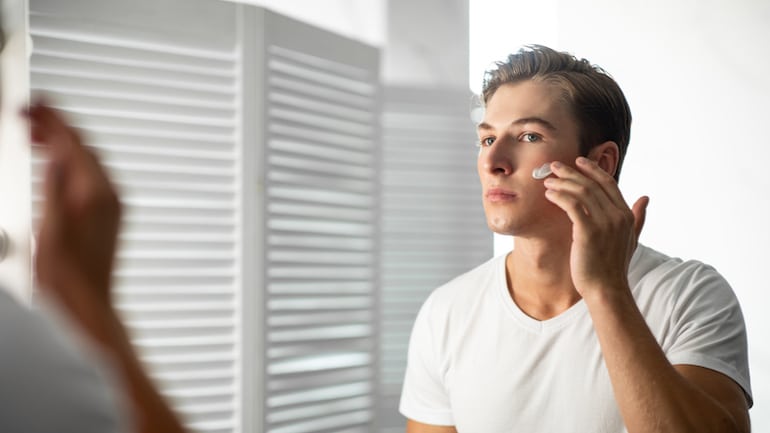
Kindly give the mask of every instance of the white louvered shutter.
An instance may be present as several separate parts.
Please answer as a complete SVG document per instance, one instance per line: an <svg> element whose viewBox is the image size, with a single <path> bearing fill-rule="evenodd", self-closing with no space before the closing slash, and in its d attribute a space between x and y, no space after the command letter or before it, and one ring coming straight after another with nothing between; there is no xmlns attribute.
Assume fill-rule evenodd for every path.
<svg viewBox="0 0 770 433"><path fill-rule="evenodd" d="M369 432L374 430L377 363L377 266L379 193L378 178L379 121L378 50L271 13L265 13L266 102L265 199L266 204L265 327L265 433L333 432L338 433Z"/></svg>
<svg viewBox="0 0 770 433"><path fill-rule="evenodd" d="M239 319L238 268L239 234L239 176L236 163L239 150L239 55L236 38L236 5L216 1L178 0L124 2L115 0L30 0L30 27L34 44L31 62L31 85L34 91L42 91L88 136L89 142L103 158L123 196L125 212L115 275L115 292L118 305L142 357L154 377L195 432L239 432ZM37 154L34 163L37 217L40 209L40 180L43 156Z"/></svg>
<svg viewBox="0 0 770 433"><path fill-rule="evenodd" d="M481 191L476 171L477 150L473 145L476 139L470 117L470 95L464 92L387 87L384 91L382 178L382 272L381 353L380 432L404 432L404 419L397 411L405 370L408 341L417 311L433 289L490 258L492 254L492 234L487 228L481 201Z"/></svg>

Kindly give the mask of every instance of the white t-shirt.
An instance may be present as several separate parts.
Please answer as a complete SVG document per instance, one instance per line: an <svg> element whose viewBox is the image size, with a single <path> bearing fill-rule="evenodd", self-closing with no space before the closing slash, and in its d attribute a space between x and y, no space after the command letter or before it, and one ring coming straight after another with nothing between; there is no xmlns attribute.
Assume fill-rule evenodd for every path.
<svg viewBox="0 0 770 433"><path fill-rule="evenodd" d="M586 303L581 300L557 317L541 322L524 314L513 301L506 286L505 256L499 256L436 289L425 302L418 315L412 333L400 410L407 418L426 424L454 425L460 433L501 433L572 432L619 433L625 430ZM741 386L751 402L745 325L738 301L727 282L712 268L699 262L672 259L640 244L630 262L629 280L635 299L653 334L672 364L691 364L715 370L730 377Z"/></svg>
<svg viewBox="0 0 770 433"><path fill-rule="evenodd" d="M65 322L51 311L33 311L20 306L5 290L0 289L0 433L115 433L128 431L123 405L117 392L115 384L108 371L82 343L75 338L69 323Z"/></svg>

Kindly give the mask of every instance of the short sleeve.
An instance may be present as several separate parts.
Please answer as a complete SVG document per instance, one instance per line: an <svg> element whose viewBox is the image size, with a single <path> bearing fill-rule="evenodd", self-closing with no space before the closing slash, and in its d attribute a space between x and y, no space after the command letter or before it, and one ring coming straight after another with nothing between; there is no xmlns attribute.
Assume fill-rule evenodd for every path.
<svg viewBox="0 0 770 433"><path fill-rule="evenodd" d="M431 321L432 311L432 298L429 297L423 305L418 314L411 335L409 346L406 371L399 409L402 414L408 418L421 423L446 426L455 425L447 393L442 378L440 358L435 349L437 345Z"/></svg>
<svg viewBox="0 0 770 433"><path fill-rule="evenodd" d="M682 364L695 365L714 370L726 375L731 378L742 387L751 406L753 402L749 375L747 337L743 315L737 298L726 280L711 267L698 263L677 282L682 291L675 304L672 320L672 327L674 338L666 351L667 357L672 364Z"/></svg>

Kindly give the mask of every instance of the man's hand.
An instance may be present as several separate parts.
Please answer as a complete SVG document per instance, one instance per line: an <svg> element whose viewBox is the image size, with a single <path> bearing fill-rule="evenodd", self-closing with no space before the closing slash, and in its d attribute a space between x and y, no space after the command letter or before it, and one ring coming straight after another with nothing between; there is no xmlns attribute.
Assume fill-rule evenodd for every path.
<svg viewBox="0 0 770 433"><path fill-rule="evenodd" d="M594 162L582 157L576 160L577 169L558 163L552 163L552 168L557 177L545 180L547 198L566 212L573 225L570 258L571 275L575 287L587 303L622 416L629 432L670 431L709 431L730 432L749 431L748 405L741 388L727 376L706 368L684 365L672 366L648 327L631 294L627 278L628 267L644 223L648 198L642 196L630 209L624 200L614 179ZM623 296L600 296L618 294Z"/></svg>
<svg viewBox="0 0 770 433"><path fill-rule="evenodd" d="M63 121L59 114L46 106L38 104L31 107L27 114L31 122L33 140L48 147L50 156L44 187L45 204L37 248L36 271L42 289L57 299L66 312L96 344L109 353L124 384L134 412L134 422L137 433L183 433L183 426L147 375L134 351L128 336L113 307L110 292L111 274L115 252L121 209L116 193L95 155L84 146L78 133Z"/></svg>
<svg viewBox="0 0 770 433"><path fill-rule="evenodd" d="M637 200L631 210L625 202L614 178L592 161L584 157L579 157L576 162L577 170L559 162L552 163L552 169L557 178L546 178L545 185L547 198L566 212L573 225L573 230L570 260L571 275L577 291L584 297L596 290L620 290L628 288L627 274L630 260L636 248L638 239L643 226L649 198L645 196Z"/></svg>
<svg viewBox="0 0 770 433"><path fill-rule="evenodd" d="M45 201L38 240L36 259L36 273L41 289L53 295L78 322L88 328L99 325L95 322L105 313L109 315L112 311L110 284L121 210L117 196L106 174L93 153L84 146L77 131L65 123L59 113L41 103L31 107L27 113L30 120L33 141L47 148L50 159L45 175L44 191Z"/></svg>

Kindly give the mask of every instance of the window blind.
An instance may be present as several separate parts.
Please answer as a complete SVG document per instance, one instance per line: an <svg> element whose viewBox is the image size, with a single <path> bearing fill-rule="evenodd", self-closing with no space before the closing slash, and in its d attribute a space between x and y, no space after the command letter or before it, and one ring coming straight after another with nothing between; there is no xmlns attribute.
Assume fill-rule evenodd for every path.
<svg viewBox="0 0 770 433"><path fill-rule="evenodd" d="M373 48L270 13L265 16L266 103L265 194L266 217L265 314L265 432L278 433L330 432L369 432L374 430L377 363L377 314L379 174L379 118L378 51Z"/></svg>
<svg viewBox="0 0 770 433"><path fill-rule="evenodd" d="M116 267L114 289L119 310L128 325L143 362L192 430L203 432L238 432L238 390L239 312L236 267L239 260L238 187L238 107L239 59L235 36L235 5L211 1L178 1L150 2L30 0L30 25L33 47L31 62L31 85L34 92L42 92L88 136L88 141L101 156L122 194L125 210ZM39 218L43 155L36 154L33 163L36 214Z"/></svg>
<svg viewBox="0 0 770 433"><path fill-rule="evenodd" d="M382 280L381 345L380 432L404 432L404 418L397 411L405 369L409 336L418 310L433 289L490 258L492 254L492 235L486 226L481 200L481 191L476 171L476 139L470 118L471 96L461 91L387 87L384 91L382 173L382 249L381 270Z"/></svg>

